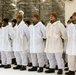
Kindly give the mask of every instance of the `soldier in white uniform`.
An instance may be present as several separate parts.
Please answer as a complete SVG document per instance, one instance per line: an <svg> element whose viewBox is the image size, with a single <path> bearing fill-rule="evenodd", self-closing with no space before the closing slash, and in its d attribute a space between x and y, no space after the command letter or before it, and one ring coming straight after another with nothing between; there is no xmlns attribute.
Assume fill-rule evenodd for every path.
<svg viewBox="0 0 76 75"><path fill-rule="evenodd" d="M34 71L43 72L43 67L45 63L44 58L44 50L45 46L44 48L44 43L46 36L45 38L46 34L45 36L46 30L45 32L45 27L42 23L42 22L39 21L39 17L37 14L33 15L32 19L33 23L34 24L30 25L30 50L31 56L33 67L27 71ZM39 68L37 71L37 66L39 66Z"/></svg>
<svg viewBox="0 0 76 75"><path fill-rule="evenodd" d="M26 66L31 67L32 66L32 61L31 61L31 54L30 54L30 50L28 50L28 53L27 56L28 56L28 65ZM25 21L25 23L28 26L28 29L31 29L29 28L31 24L31 22L28 20ZM29 43L30 43L30 40L29 40ZM30 31L30 30L29 30ZM30 49L30 48L29 48Z"/></svg>
<svg viewBox="0 0 76 75"><path fill-rule="evenodd" d="M19 69L22 71L22 70L26 70L26 67L28 63L27 56L27 52L29 49L28 40L29 42L29 31L27 25L24 23L22 15L19 14L17 17L17 24L14 28L14 32L13 45L13 49L17 63L17 66L12 68L16 70Z"/></svg>
<svg viewBox="0 0 76 75"><path fill-rule="evenodd" d="M11 52L12 54L11 41L10 40L12 39L13 33L10 28L8 24L8 19L6 18L4 18L3 21L2 33L1 38L2 42L1 40L1 55L2 65L0 65L0 67L9 68L11 68L11 63L12 57Z"/></svg>
<svg viewBox="0 0 76 75"><path fill-rule="evenodd" d="M1 41L2 29L2 22L0 22L0 51L1 49L1 43L2 39ZM0 64L1 62L1 50L0 52Z"/></svg>
<svg viewBox="0 0 76 75"><path fill-rule="evenodd" d="M16 59L14 55L14 51L12 51L12 64L16 65L17 64ZM14 32L14 27L16 26L17 20L15 19L13 19L11 23L11 25ZM13 40L11 40L11 41L12 46L11 44L12 48L13 50Z"/></svg>
<svg viewBox="0 0 76 75"><path fill-rule="evenodd" d="M66 52L68 55L68 62L69 72L66 72L65 75L75 75L76 65L76 11L73 15L73 23L69 24L67 27L68 40Z"/></svg>
<svg viewBox="0 0 76 75"><path fill-rule="evenodd" d="M45 71L45 73L54 73L55 71L56 63L58 65L58 69L59 69L57 73L60 74L64 73L63 72L64 66L64 62L62 56L64 49L63 48L63 44L62 39L64 39L64 42L67 38L67 35L66 30L62 23L59 21L57 21L57 14L56 13L52 13L50 17L50 21L47 25L46 30L46 37L47 39L46 43L46 47L45 51L47 55L48 60L49 60L50 65L50 69Z"/></svg>

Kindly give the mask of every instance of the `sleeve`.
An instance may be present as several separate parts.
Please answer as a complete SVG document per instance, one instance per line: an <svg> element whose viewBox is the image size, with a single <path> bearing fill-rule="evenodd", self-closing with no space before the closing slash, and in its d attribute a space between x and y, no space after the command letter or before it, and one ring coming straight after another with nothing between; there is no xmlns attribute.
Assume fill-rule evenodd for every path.
<svg viewBox="0 0 76 75"><path fill-rule="evenodd" d="M11 38L12 40L14 36L14 32L12 27L10 27L8 32L10 40Z"/></svg>
<svg viewBox="0 0 76 75"><path fill-rule="evenodd" d="M67 26L66 30L67 32L67 36L69 32L69 26Z"/></svg>
<svg viewBox="0 0 76 75"><path fill-rule="evenodd" d="M66 51L68 39L67 33L67 29L65 28L63 24L60 24L60 28L61 36L64 42L63 41L64 51Z"/></svg>
<svg viewBox="0 0 76 75"><path fill-rule="evenodd" d="M29 28L27 26L22 27L24 28L23 31L24 29L24 34L26 37L28 41L30 39Z"/></svg>
<svg viewBox="0 0 76 75"><path fill-rule="evenodd" d="M63 24L60 24L59 26L62 39L67 40L67 33L66 29Z"/></svg>
<svg viewBox="0 0 76 75"><path fill-rule="evenodd" d="M49 24L49 22L46 27L46 38L48 38L50 30L49 32L49 26L50 28Z"/></svg>
<svg viewBox="0 0 76 75"><path fill-rule="evenodd" d="M46 39L46 28L42 23L40 27L41 30L43 39Z"/></svg>

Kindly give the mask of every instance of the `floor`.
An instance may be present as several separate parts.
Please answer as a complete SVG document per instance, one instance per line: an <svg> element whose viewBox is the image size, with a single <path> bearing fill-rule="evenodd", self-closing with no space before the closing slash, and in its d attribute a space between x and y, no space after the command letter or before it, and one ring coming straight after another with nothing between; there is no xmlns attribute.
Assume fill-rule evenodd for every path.
<svg viewBox="0 0 76 75"><path fill-rule="evenodd" d="M12 68L10 69L6 69L0 68L0 75L58 75L56 73L54 74L47 74L43 73L31 72L26 71L28 70L24 71L14 70ZM63 75L65 75L64 73ZM56 72L57 72L57 71L56 70Z"/></svg>

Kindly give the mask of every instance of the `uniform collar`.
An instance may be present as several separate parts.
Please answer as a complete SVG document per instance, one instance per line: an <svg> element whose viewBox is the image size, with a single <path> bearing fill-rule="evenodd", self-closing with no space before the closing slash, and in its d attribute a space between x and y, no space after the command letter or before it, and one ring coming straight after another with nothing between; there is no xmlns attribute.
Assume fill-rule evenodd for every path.
<svg viewBox="0 0 76 75"><path fill-rule="evenodd" d="M18 26L19 26L23 23L24 23L23 19L19 24L20 25L15 24Z"/></svg>
<svg viewBox="0 0 76 75"><path fill-rule="evenodd" d="M71 27L74 27L72 28L76 27L76 24L71 23L71 25L70 23Z"/></svg>
<svg viewBox="0 0 76 75"><path fill-rule="evenodd" d="M54 21L53 25L58 25L56 24L60 23L60 20L55 22Z"/></svg>
<svg viewBox="0 0 76 75"><path fill-rule="evenodd" d="M43 24L42 23L40 20L36 25L31 24L35 27L39 25L39 24Z"/></svg>

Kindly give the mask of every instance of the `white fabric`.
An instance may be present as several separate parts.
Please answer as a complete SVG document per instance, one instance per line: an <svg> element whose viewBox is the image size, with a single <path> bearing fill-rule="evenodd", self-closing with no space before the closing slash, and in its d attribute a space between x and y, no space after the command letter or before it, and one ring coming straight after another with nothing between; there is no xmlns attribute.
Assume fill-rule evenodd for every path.
<svg viewBox="0 0 76 75"><path fill-rule="evenodd" d="M2 35L2 28L0 28L0 51L1 51L1 47L2 37L1 39ZM1 52L0 53L0 61L1 59Z"/></svg>
<svg viewBox="0 0 76 75"><path fill-rule="evenodd" d="M76 24L70 23L72 24L68 25L67 29L68 39L67 47L66 52L68 55L76 55Z"/></svg>
<svg viewBox="0 0 76 75"><path fill-rule="evenodd" d="M46 38L46 34L44 33L46 33L45 26L40 22L39 22L34 26L35 25L30 25L29 29L30 27L30 53L37 53L44 52L44 47L45 49L44 44L43 38Z"/></svg>
<svg viewBox="0 0 76 75"><path fill-rule="evenodd" d="M44 54L45 53L31 53L31 58L33 66L35 66L38 67L36 66L43 67L45 65Z"/></svg>
<svg viewBox="0 0 76 75"><path fill-rule="evenodd" d="M12 51L11 42L12 36L13 38L13 33L11 27L12 26L7 25L6 27L2 27L2 30L1 41L2 39L1 44L1 51Z"/></svg>
<svg viewBox="0 0 76 75"><path fill-rule="evenodd" d="M46 38L47 38L45 52L48 53L59 53L60 51L60 53L64 51L62 39L64 39L64 42L67 38L67 35L66 30L62 23L60 21L56 21L56 22L52 24L50 23L49 22L46 28Z"/></svg>
<svg viewBox="0 0 76 75"><path fill-rule="evenodd" d="M2 64L5 65L13 63L11 62L12 60L11 52L9 51L10 52L1 51L1 56Z"/></svg>
<svg viewBox="0 0 76 75"><path fill-rule="evenodd" d="M56 65L58 65L58 69L63 69L64 67L64 62L62 57L62 53L47 53L47 57L49 61L50 64L50 68L55 69ZM56 64L56 62L57 62L57 63Z"/></svg>
<svg viewBox="0 0 76 75"><path fill-rule="evenodd" d="M31 59L31 55L28 51L27 53L28 63L32 62Z"/></svg>
<svg viewBox="0 0 76 75"><path fill-rule="evenodd" d="M76 56L70 55L68 55L68 66L70 71L75 71L76 69Z"/></svg>
<svg viewBox="0 0 76 75"><path fill-rule="evenodd" d="M1 45L2 41L2 28L0 28L0 49L1 51L1 47L2 43Z"/></svg>
<svg viewBox="0 0 76 75"><path fill-rule="evenodd" d="M26 66L28 64L27 53L24 51L19 51L17 52L18 51L14 52L17 63L17 65L22 65Z"/></svg>
<svg viewBox="0 0 76 75"><path fill-rule="evenodd" d="M32 65L37 67L38 66L38 62L37 55L36 53L31 53L31 55Z"/></svg>
<svg viewBox="0 0 76 75"><path fill-rule="evenodd" d="M12 50L11 53L12 59L15 58L14 53Z"/></svg>
<svg viewBox="0 0 76 75"><path fill-rule="evenodd" d="M25 21L21 21L19 25L17 27L17 24L14 28L14 32L13 43L13 51L20 51L29 50L29 44L28 46L29 36L29 32L28 28L24 22Z"/></svg>

